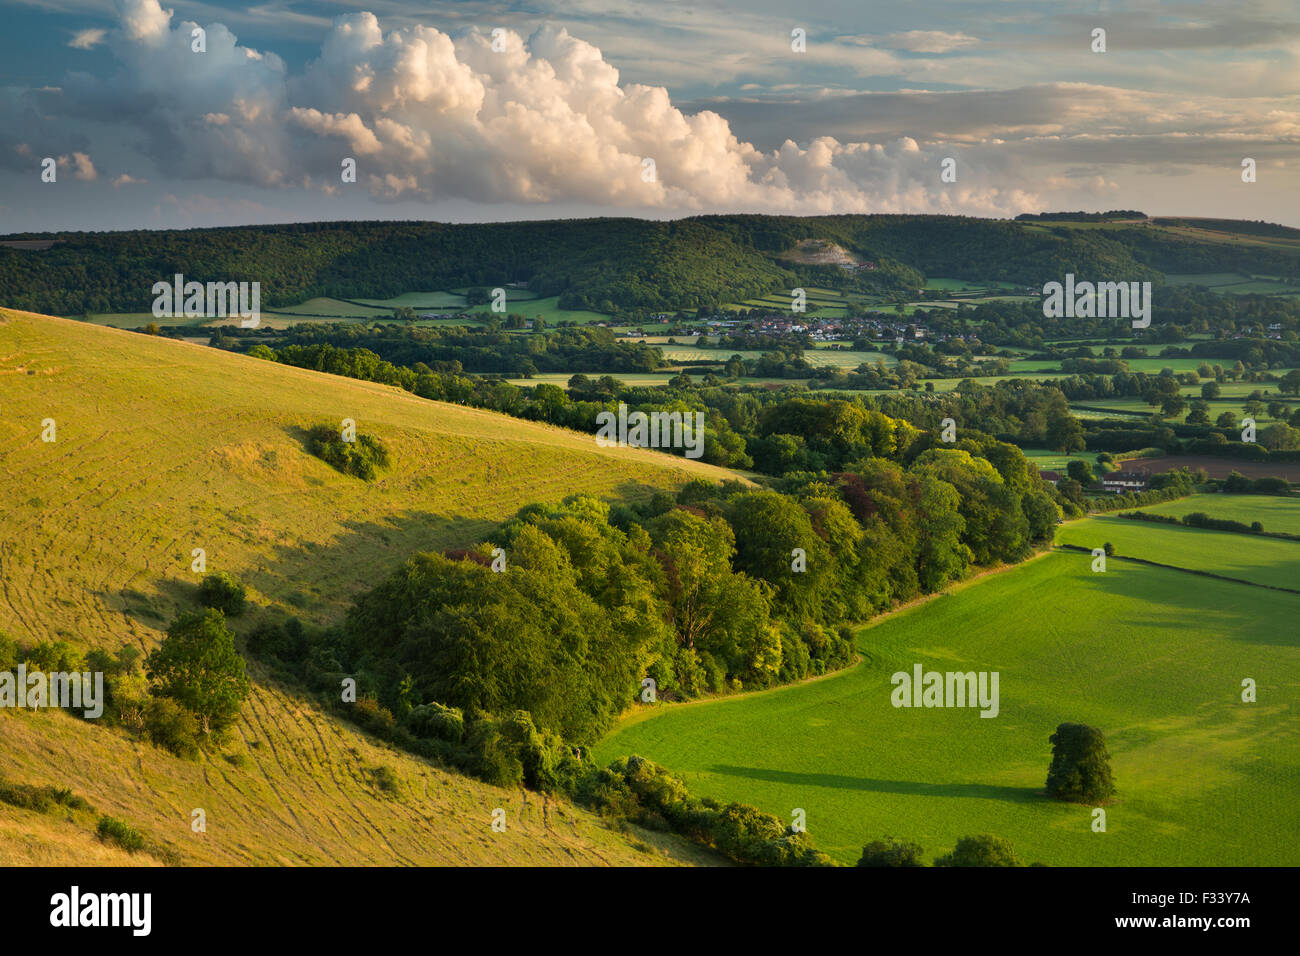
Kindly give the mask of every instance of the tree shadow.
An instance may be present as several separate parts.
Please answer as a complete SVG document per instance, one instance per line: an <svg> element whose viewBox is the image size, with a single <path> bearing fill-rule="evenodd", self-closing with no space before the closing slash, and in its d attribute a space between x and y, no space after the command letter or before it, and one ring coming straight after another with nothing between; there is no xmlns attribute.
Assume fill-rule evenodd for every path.
<svg viewBox="0 0 1300 956"><path fill-rule="evenodd" d="M1041 788L1013 787L971 783L934 783L894 780L823 773L804 773L763 768L713 765L708 770L719 774L788 785L814 786L846 790L916 796L972 798L998 800L1015 803L1038 802L1041 798Z"/></svg>
<svg viewBox="0 0 1300 956"><path fill-rule="evenodd" d="M215 567L210 556L208 571L224 570L250 590L250 606L243 620L257 620L265 613L299 616L306 622L322 625L338 623L357 596L382 582L415 554L471 547L486 540L502 521L412 509L375 520L342 519L333 535L326 541L274 542L267 553L235 566ZM144 590L97 593L106 604L147 627L163 630L179 612L197 607L197 586L204 575L187 573L155 577ZM628 479L600 499L610 504L643 503L662 488ZM534 502L520 500L518 508ZM559 503L550 495L545 501Z"/></svg>

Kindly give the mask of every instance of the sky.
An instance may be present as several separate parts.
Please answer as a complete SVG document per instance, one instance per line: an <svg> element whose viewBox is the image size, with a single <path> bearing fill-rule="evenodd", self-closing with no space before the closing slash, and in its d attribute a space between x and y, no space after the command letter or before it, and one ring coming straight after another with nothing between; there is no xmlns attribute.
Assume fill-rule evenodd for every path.
<svg viewBox="0 0 1300 956"><path fill-rule="evenodd" d="M706 213L937 213L1000 217L1047 210L1141 209L1149 214L1261 219L1300 227L1300 0L818 0L435 2L170 2L154 0L0 0L0 234L357 219L483 221L616 215L665 218ZM1245 161L1253 159L1254 182L1242 181Z"/></svg>

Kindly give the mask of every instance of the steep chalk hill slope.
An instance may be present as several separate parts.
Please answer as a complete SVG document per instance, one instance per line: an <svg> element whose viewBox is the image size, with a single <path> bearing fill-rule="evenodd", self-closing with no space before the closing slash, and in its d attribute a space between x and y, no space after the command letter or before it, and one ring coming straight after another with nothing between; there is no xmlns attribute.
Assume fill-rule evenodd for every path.
<svg viewBox="0 0 1300 956"><path fill-rule="evenodd" d="M726 471L645 450L601 449L587 436L484 412L421 400L397 389L286 367L216 350L26 313L0 310L0 629L25 644L61 639L83 647L152 649L176 611L193 605L193 550L205 550L208 571L228 571L247 586L254 606L277 604L314 623L336 621L351 599L416 551L469 545L525 503L558 499L574 491L636 499L696 477L732 478ZM253 662L254 689L228 753L186 762L117 730L52 711L0 710L0 778L16 783L70 788L95 806L140 828L170 860L190 863L633 864L699 859L682 845L652 837L649 853L573 807L489 787L390 749L270 683ZM0 863L122 862L124 855L99 843L76 814L41 814L0 802ZM388 445L393 463L373 483L342 475L304 450L305 429L347 418ZM372 785L370 771L382 763L397 771L398 796L384 796ZM494 807L507 809L508 832L490 832ZM206 811L207 833L191 833L191 810ZM55 441L41 440L52 419Z"/></svg>

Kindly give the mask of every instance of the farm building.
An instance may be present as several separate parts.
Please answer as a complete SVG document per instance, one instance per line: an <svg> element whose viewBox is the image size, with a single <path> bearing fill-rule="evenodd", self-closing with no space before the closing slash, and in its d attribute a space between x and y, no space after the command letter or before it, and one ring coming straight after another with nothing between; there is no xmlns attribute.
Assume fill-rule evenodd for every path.
<svg viewBox="0 0 1300 956"><path fill-rule="evenodd" d="M1062 477L1060 473L1052 470L1039 470L1040 477L1045 481L1055 485L1060 481Z"/></svg>
<svg viewBox="0 0 1300 956"><path fill-rule="evenodd" d="M1103 476L1102 483L1105 490L1117 493L1131 491L1141 491L1146 489L1149 479L1147 473L1122 471L1108 474Z"/></svg>

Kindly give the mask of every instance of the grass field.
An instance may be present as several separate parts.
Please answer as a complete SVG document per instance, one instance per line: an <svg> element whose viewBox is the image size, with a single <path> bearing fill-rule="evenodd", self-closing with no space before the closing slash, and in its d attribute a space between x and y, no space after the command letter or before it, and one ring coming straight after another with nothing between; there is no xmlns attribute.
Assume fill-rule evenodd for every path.
<svg viewBox="0 0 1300 956"><path fill-rule="evenodd" d="M1112 516L1090 518L1064 525L1058 531L1057 542L1093 549L1109 542L1113 544L1117 554L1190 569L1207 571L1263 584L1300 589L1300 543L1257 536L1130 520Z"/></svg>
<svg viewBox="0 0 1300 956"><path fill-rule="evenodd" d="M1194 512L1203 512L1217 518L1232 520L1247 524L1260 520L1266 531L1300 534L1300 497L1279 497L1259 495L1232 495L1217 493L1206 495L1197 495L1187 498L1143 507L1141 510L1153 513L1180 516ZM1300 580L1294 586L1300 588Z"/></svg>
<svg viewBox="0 0 1300 956"><path fill-rule="evenodd" d="M681 773L695 791L721 799L744 801L789 820L795 807L806 810L808 831L819 846L847 864L856 860L864 842L887 834L920 842L931 860L965 835L988 832L1007 838L1024 859L1056 865L1298 865L1300 762L1300 640L1294 627L1300 597L1117 561L1106 574L1092 574L1089 556L1057 552L890 617L858 634L863 663L844 673L804 684L734 699L641 709L597 748L600 760L637 752ZM1062 720L1090 723L1106 732L1118 791L1103 833L1091 832L1091 807L1054 802L1041 794L1052 749L1047 738ZM1000 673L1000 714L985 720L971 709L896 709L890 705L890 675L918 663L930 670L988 670ZM1241 678L1258 680L1259 702L1241 703Z"/></svg>
<svg viewBox="0 0 1300 956"><path fill-rule="evenodd" d="M884 360L887 365L897 364L895 358L876 351L859 351L844 349L817 348L804 351L803 358L814 367L837 367L852 370L865 362L874 364L877 360ZM746 350L703 348L690 344L662 344L650 342L660 348L666 360L677 362L707 361L723 364L734 354L746 359L758 359L765 353L761 350Z"/></svg>
<svg viewBox="0 0 1300 956"><path fill-rule="evenodd" d="M1026 448L1021 450L1026 458L1034 462L1040 470L1051 470L1056 471L1064 475L1068 466L1068 461L1076 459L1085 461L1095 469L1097 465L1097 452L1087 452L1068 455L1045 449L1032 449Z"/></svg>
<svg viewBox="0 0 1300 956"><path fill-rule="evenodd" d="M355 593L372 585L416 551L468 545L524 504L581 492L636 499L696 476L723 478L733 473L643 449L599 448L589 436L458 406L424 401L395 388L278 365L194 345L22 313L0 311L0 493L6 503L0 553L0 628L26 644L58 638L85 647L151 649L177 610L193 607L192 548L206 549L208 571L228 571L248 587L253 609L235 628L244 632L272 602L310 621L335 622ZM233 864L534 863L544 864L669 862L660 852L642 853L587 814L552 804L549 827L542 821L540 797L495 789L389 749L269 682L254 661L254 690L242 713L231 755L186 762L117 730L52 712L0 712L0 778L28 784L66 786L170 847L184 862ZM347 417L388 445L393 465L371 484L343 475L304 451L303 429ZM54 825L0 804L0 863L92 861L99 842L81 831L54 847L22 837ZM370 785L369 769L388 764L403 782L400 799L384 798ZM492 834L488 816L496 805L508 810L508 833ZM190 809L207 811L208 833L190 833ZM55 419L56 442L41 441L42 421Z"/></svg>

